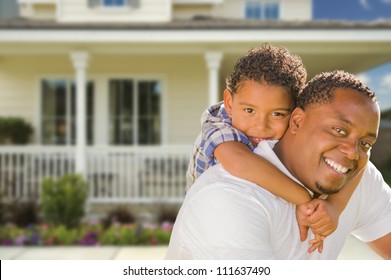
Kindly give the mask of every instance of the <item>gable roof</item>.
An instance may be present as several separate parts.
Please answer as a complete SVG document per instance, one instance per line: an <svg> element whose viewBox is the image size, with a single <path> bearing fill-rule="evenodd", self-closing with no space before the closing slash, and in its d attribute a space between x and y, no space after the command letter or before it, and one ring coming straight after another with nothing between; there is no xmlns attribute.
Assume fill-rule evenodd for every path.
<svg viewBox="0 0 391 280"><path fill-rule="evenodd" d="M384 20L380 21L362 22L340 21L285 21L281 20L277 21L262 21L238 19L215 18L199 16L189 20L175 20L167 22L157 23L78 23L64 23L51 20L37 20L22 18L16 18L0 21L0 29L6 29L10 30L15 29L30 29L34 30L45 29L55 29L59 30L63 29L96 30L138 30L143 29L166 30L187 30L191 29L206 30L238 30L243 29L247 30L274 29L282 29L328 30L381 29L391 29L391 21Z"/></svg>

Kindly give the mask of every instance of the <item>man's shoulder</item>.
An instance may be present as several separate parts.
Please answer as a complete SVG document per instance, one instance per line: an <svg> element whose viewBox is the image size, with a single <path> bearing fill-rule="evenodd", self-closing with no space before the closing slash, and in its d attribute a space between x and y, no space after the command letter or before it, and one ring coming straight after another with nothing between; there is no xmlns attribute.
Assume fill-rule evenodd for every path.
<svg viewBox="0 0 391 280"><path fill-rule="evenodd" d="M383 181L383 178L381 173L377 167L370 161L367 164L366 168L365 168L363 177L361 181L362 184L362 182L369 183L375 183L381 181Z"/></svg>
<svg viewBox="0 0 391 280"><path fill-rule="evenodd" d="M263 204L270 204L275 205L275 199L280 200L280 199L265 189L249 181L242 179L231 174L227 171L224 168L221 164L216 164L216 165L209 167L194 183L187 195L188 196L193 199L196 197L201 197L205 198L216 197L220 198L234 196L239 200L249 201L249 203Z"/></svg>
<svg viewBox="0 0 391 280"><path fill-rule="evenodd" d="M371 194L375 196L381 194L383 195L387 193L391 196L391 189L385 181L380 171L372 162L368 162L366 167L362 178L358 186L361 191L359 192L364 200L368 199Z"/></svg>

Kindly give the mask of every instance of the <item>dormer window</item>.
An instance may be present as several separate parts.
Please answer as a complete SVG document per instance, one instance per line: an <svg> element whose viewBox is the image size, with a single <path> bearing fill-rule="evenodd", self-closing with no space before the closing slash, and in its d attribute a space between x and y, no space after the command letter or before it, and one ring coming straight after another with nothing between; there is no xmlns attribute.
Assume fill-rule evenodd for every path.
<svg viewBox="0 0 391 280"><path fill-rule="evenodd" d="M125 0L103 0L102 3L103 6L106 7L124 7L125 5Z"/></svg>
<svg viewBox="0 0 391 280"><path fill-rule="evenodd" d="M247 0L245 3L245 18L247 19L258 20L275 20L279 19L279 9L280 9L278 0Z"/></svg>
<svg viewBox="0 0 391 280"><path fill-rule="evenodd" d="M88 6L91 8L97 8L101 7L106 8L119 8L124 7L137 8L140 6L140 0L88 0Z"/></svg>

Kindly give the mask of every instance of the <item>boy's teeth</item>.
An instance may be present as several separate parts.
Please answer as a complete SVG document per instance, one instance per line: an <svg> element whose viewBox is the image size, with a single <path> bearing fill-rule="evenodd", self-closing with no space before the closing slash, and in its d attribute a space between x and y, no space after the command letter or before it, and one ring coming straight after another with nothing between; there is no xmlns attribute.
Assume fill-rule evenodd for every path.
<svg viewBox="0 0 391 280"><path fill-rule="evenodd" d="M325 159L325 161L329 166L333 167L333 169L339 173L343 173L342 174L346 173L349 169L349 168L344 167L341 165L329 159Z"/></svg>

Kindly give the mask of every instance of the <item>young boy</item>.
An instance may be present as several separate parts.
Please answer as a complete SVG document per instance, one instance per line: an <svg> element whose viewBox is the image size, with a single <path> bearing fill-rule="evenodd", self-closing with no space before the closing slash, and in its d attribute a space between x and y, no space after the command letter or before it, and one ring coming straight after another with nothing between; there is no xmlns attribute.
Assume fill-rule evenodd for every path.
<svg viewBox="0 0 391 280"><path fill-rule="evenodd" d="M224 92L224 101L212 106L205 111L201 119L202 131L195 143L187 174L187 189L208 167L220 162L227 171L236 176L253 182L280 197L297 205L297 219L299 224L302 240L306 239L308 227L311 228L316 238L311 241L310 253L317 248L321 253L323 245L322 240L336 229L339 216L346 205L357 184L344 188L341 194L329 196L328 201L317 199L312 199L308 191L303 187L290 179L265 159L251 152L262 140L279 140L287 129L290 115L294 108L296 98L306 83L307 74L301 59L285 49L276 47L265 43L260 47L251 50L237 61L234 70L226 80L226 88ZM294 187L299 191L291 191Z"/></svg>

